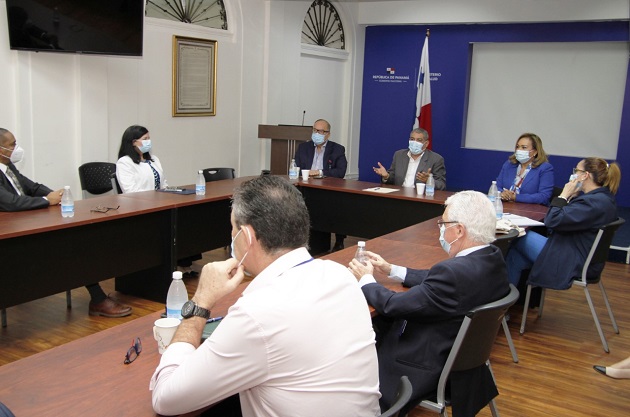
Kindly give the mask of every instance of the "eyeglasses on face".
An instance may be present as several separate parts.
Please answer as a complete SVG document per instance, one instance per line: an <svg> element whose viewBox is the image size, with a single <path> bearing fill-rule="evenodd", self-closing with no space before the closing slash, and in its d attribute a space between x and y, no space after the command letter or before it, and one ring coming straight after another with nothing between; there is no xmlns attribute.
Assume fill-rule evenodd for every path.
<svg viewBox="0 0 630 417"><path fill-rule="evenodd" d="M129 364L131 363L138 357L142 350L142 346L140 338L139 337L134 340L132 340L132 344L130 348L128 350L125 357L124 364Z"/></svg>
<svg viewBox="0 0 630 417"><path fill-rule="evenodd" d="M587 172L587 171L580 169L576 167L574 168L573 169L573 174L577 174L579 172L583 172L583 173Z"/></svg>
<svg viewBox="0 0 630 417"><path fill-rule="evenodd" d="M118 210L119 208L119 206L113 207L108 207L98 206L96 207L91 209L90 211L93 212L106 213L111 210Z"/></svg>
<svg viewBox="0 0 630 417"><path fill-rule="evenodd" d="M457 221L446 221L440 220L436 222L439 229L443 224L451 224L460 223Z"/></svg>
<svg viewBox="0 0 630 417"><path fill-rule="evenodd" d="M313 133L323 134L327 134L331 131L327 130L322 130L313 128Z"/></svg>

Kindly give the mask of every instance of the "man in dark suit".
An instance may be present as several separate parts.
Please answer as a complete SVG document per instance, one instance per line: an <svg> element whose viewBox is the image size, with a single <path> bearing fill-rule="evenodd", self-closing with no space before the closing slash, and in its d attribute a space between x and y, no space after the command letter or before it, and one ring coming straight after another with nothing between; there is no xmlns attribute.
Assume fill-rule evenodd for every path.
<svg viewBox="0 0 630 417"><path fill-rule="evenodd" d="M436 190L442 190L446 189L446 171L443 157L436 153L427 149L429 142L428 132L420 128L416 128L410 133L408 149L402 149L395 152L390 169L388 170L378 161L378 167L373 167L374 172L380 175L383 183L392 184L405 187L415 187L416 182L425 183L432 172L434 178Z"/></svg>
<svg viewBox="0 0 630 417"><path fill-rule="evenodd" d="M14 164L21 161L24 151L17 143L13 133L0 127L0 172L0 211L13 212L44 208L60 204L63 189L54 191L43 185L32 181L18 171ZM86 286L92 298L89 305L89 314L110 317L121 317L131 314L131 307L120 304L107 296L98 283Z"/></svg>
<svg viewBox="0 0 630 417"><path fill-rule="evenodd" d="M311 141L304 142L299 145L295 155L295 161L300 170L310 170L309 176L314 177L320 177L325 176L329 177L344 178L347 168L347 161L345 155L345 147L329 140L331 128L330 123L323 119L318 119L313 126ZM336 234L336 241L332 251L342 250L344 247L343 243L346 235Z"/></svg>
<svg viewBox="0 0 630 417"><path fill-rule="evenodd" d="M377 345L382 409L388 409L395 399L397 385L402 375L408 376L413 386L413 395L407 407L413 407L426 398L436 389L439 377L466 313L475 307L503 298L509 291L506 266L499 248L488 244L495 239L496 220L493 206L484 194L473 191L463 191L448 198L445 203L446 208L438 224L440 228L440 243L450 258L438 263L428 270L414 270L390 264L377 254L368 252L369 261L366 265L353 260L348 267L358 279L368 303L380 314L375 323L377 330ZM394 292L377 283L372 275L374 268L410 288L405 292ZM483 394L475 393L474 398L480 401L479 409L497 394L489 371L484 376L484 384L477 384L484 389L488 388Z"/></svg>

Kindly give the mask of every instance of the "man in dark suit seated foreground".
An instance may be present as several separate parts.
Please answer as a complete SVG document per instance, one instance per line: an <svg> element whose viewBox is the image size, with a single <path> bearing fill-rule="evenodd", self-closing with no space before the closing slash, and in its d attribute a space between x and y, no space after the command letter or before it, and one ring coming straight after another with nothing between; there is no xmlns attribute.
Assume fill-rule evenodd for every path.
<svg viewBox="0 0 630 417"><path fill-rule="evenodd" d="M22 160L24 150L18 145L13 133L0 127L0 169L2 173L0 177L0 211L11 212L45 208L60 204L63 189L54 191L43 185L32 181L18 171L14 164ZM86 287L90 293L91 299L89 306L89 315L112 317L122 317L131 314L131 307L123 305L108 297L103 291L99 284L91 284Z"/></svg>
<svg viewBox="0 0 630 417"><path fill-rule="evenodd" d="M394 402L399 379L403 375L408 376L413 386L413 394L408 406L412 408L435 391L442 370L466 313L477 306L498 300L509 292L506 267L500 249L488 244L495 239L496 218L492 204L484 194L473 191L463 191L450 196L445 203L446 208L438 225L440 229L440 243L450 258L438 263L428 270L414 270L390 264L377 254L367 252L370 259L366 266L353 259L348 267L358 279L368 303L373 306L380 316L374 321L377 332L377 346L382 410L387 409ZM394 292L377 283L372 275L375 268L395 280L401 281L409 290L405 292ZM489 387L483 395L474 394L480 410L497 393L491 374L487 371L482 388ZM486 395L491 396L484 402Z"/></svg>
<svg viewBox="0 0 630 417"><path fill-rule="evenodd" d="M320 177L324 176L329 177L344 178L347 168L347 162L344 146L329 140L330 136L331 126L329 122L323 119L318 119L313 126L311 141L303 142L299 145L295 155L296 165L302 170L310 170L309 176L314 177ZM346 236L341 234L336 234L336 241L332 251L340 250L344 248L344 240Z"/></svg>

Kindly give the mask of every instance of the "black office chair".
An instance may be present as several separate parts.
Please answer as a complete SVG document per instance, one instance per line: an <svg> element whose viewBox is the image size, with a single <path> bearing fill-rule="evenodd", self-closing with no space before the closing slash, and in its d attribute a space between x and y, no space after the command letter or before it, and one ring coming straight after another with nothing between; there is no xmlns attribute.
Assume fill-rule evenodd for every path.
<svg viewBox="0 0 630 417"><path fill-rule="evenodd" d="M114 163L104 162L90 162L82 165L78 168L81 186L84 200L92 196L104 194L112 190L112 184L110 178L111 174L116 172L116 166Z"/></svg>
<svg viewBox="0 0 630 417"><path fill-rule="evenodd" d="M207 168L202 170L206 182L210 182L215 181L226 179L231 179L235 178L235 170L232 168Z"/></svg>
<svg viewBox="0 0 630 417"><path fill-rule="evenodd" d="M495 393L496 391L496 383L489 362L489 357L498 332L500 323L508 309L517 301L519 293L515 286L510 283L510 292L503 298L497 301L476 307L466 314L438 381L436 401L423 400L419 406L438 413L443 417L449 416L446 409L448 402L446 395L447 382L454 372L470 371L479 368L485 372L481 367L485 366L492 377ZM493 397L485 403L490 405L492 415L497 417L498 413ZM450 390L451 398L459 394L451 382ZM479 380L473 385L481 385L481 377ZM466 391L473 387L467 387Z"/></svg>
<svg viewBox="0 0 630 417"><path fill-rule="evenodd" d="M15 417L15 416L1 401L0 404L0 417Z"/></svg>
<svg viewBox="0 0 630 417"><path fill-rule="evenodd" d="M110 176L110 181L112 189L114 190L116 194L121 194L123 193L118 181L117 180L116 172L114 171Z"/></svg>
<svg viewBox="0 0 630 417"><path fill-rule="evenodd" d="M502 254L505 260L510 243L519 235L519 229L511 229L507 234L503 234L498 236L492 244L500 249Z"/></svg>
<svg viewBox="0 0 630 417"><path fill-rule="evenodd" d="M398 417L401 409L405 406L411 397L412 393L412 385L407 376L401 376L397 391L396 399L389 409L382 413L379 417Z"/></svg>
<svg viewBox="0 0 630 417"><path fill-rule="evenodd" d="M608 311L615 333L620 333L615 319L605 290L601 278L601 273L595 277L587 277L588 269L591 264L606 263L608 256L609 249L616 230L626 221L622 218L619 218L613 222L603 226L599 229L586 260L580 277L575 277L573 283L584 288L586 299L590 309L605 352L609 353L609 348L594 307L590 293L588 289L588 284L598 284ZM523 313L520 331L521 336L524 333L527 316L527 312L532 286L528 284L527 289ZM538 311L538 317L542 317L545 293L545 288L542 288L540 304Z"/></svg>
<svg viewBox="0 0 630 417"><path fill-rule="evenodd" d="M514 239L518 237L519 233L518 229L511 229L508 233L496 238L492 244L498 247L501 251L505 260L510 244ZM509 329L505 316L502 320L502 327L504 331L508 345L510 349L514 363L519 363L518 357Z"/></svg>

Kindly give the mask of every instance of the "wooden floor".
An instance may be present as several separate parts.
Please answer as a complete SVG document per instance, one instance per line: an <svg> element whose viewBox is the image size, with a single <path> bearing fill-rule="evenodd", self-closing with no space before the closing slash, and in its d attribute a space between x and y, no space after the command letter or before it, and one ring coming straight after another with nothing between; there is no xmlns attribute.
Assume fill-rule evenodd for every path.
<svg viewBox="0 0 630 417"><path fill-rule="evenodd" d="M511 310L510 328L520 360L519 364L513 363L502 331L500 331L491 359L500 394L496 401L502 416L617 416L630 416L630 380L615 380L596 373L592 368L593 364L609 365L630 355L630 267L624 264L608 263L604 272L604 281L620 330L619 336L614 333L597 287L591 290L610 348L611 354L604 353L581 288L576 287L566 291L548 291L544 315L537 320L535 311L529 311L526 333L521 337L518 332L522 310L516 307ZM40 352L164 308L163 304L118 294L119 299L134 308L132 316L118 319L91 317L87 314L89 297L85 288L73 290L73 307L69 311L65 307L65 294L56 295L8 309L8 327L0 330L0 365ZM224 259L230 255L223 249L204 254L204 261ZM106 292L113 292L113 279L102 283ZM413 411L412 417L436 415L426 411ZM190 293L196 288L196 280L188 280L186 283ZM487 407L478 415L491 416Z"/></svg>

